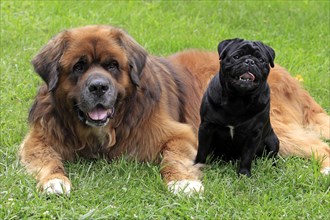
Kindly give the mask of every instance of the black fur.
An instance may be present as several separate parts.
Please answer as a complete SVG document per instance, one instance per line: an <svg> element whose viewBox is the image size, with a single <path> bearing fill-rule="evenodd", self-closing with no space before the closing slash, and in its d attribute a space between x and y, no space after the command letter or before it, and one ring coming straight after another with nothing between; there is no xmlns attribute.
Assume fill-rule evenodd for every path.
<svg viewBox="0 0 330 220"><path fill-rule="evenodd" d="M220 71L211 81L203 97L200 112L201 118L201 122L198 135L199 141L198 153L196 159L196 163L205 163L208 156L214 159L233 160L240 160L238 173L251 176L251 164L256 155L261 156L265 151L272 156L277 155L279 148L279 141L271 126L269 114L270 108L270 90L267 83L267 79L270 69L274 64L275 53L273 49L260 42L243 40L244 39L233 39L224 41L219 44L218 49L220 60Z"/></svg>

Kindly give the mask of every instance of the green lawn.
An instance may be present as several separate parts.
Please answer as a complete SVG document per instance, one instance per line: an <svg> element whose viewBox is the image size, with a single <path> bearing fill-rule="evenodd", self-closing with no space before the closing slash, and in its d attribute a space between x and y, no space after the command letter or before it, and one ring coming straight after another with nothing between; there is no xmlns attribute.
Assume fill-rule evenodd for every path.
<svg viewBox="0 0 330 220"><path fill-rule="evenodd" d="M103 160L93 161L80 160L76 163L66 163L66 168L74 188L70 197L47 197L38 193L35 180L24 172L17 159L17 150L27 130L27 115L41 80L32 70L30 60L52 36L63 29L90 24L111 24L124 28L143 46L151 53L157 55L168 55L187 48L199 48L205 50L216 51L218 42L224 39L238 37L254 40L261 40L275 49L277 56L275 61L288 69L292 75L302 77L303 85L326 110L330 112L329 50L330 30L330 5L329 1L201 1L147 1L143 2L133 1L7 1L1 0L1 29L0 132L0 219L263 219L330 219L330 177L320 176L317 162L294 157L278 159L277 167L272 167L271 162L265 159L258 160L254 165L252 178L238 178L235 172L235 164L213 164L205 169L204 175L205 191L203 195L188 198L175 196L168 192L159 175L159 166L152 164L142 164L121 159L110 164Z"/></svg>

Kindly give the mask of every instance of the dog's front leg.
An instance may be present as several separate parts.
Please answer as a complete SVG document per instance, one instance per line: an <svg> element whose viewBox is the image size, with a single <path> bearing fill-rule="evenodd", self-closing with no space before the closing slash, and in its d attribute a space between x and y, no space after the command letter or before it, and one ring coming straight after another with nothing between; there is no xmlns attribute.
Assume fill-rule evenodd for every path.
<svg viewBox="0 0 330 220"><path fill-rule="evenodd" d="M198 136L199 143L198 144L198 150L197 155L195 161L195 163L205 163L207 158L207 156L209 156L211 152L210 151L212 150L211 147L212 140L215 129L214 128L211 124L203 122L199 127Z"/></svg>
<svg viewBox="0 0 330 220"><path fill-rule="evenodd" d="M163 145L161 167L161 174L164 180L167 184L169 190L175 194L183 194L190 195L197 192L203 192L204 188L200 180L201 173L200 169L200 165L194 163L196 155L196 140L195 136L190 127L187 126L187 129L181 129L180 128L181 132L177 131L176 135L172 137ZM180 127L184 126L182 124L176 127Z"/></svg>
<svg viewBox="0 0 330 220"><path fill-rule="evenodd" d="M51 146L47 145L43 139L42 140L42 135L37 133L32 130L26 137L21 146L19 155L22 163L27 169L28 173L33 174L36 178L38 182L38 186L48 194L69 194L71 189L71 184L69 180L65 175L65 173L61 157Z"/></svg>
<svg viewBox="0 0 330 220"><path fill-rule="evenodd" d="M251 168L252 162L256 154L257 147L258 147L261 140L261 132L258 132L260 133L254 136L253 134L248 140L246 140L241 152L240 165L239 164L238 174L242 174L247 176L250 177L251 175Z"/></svg>

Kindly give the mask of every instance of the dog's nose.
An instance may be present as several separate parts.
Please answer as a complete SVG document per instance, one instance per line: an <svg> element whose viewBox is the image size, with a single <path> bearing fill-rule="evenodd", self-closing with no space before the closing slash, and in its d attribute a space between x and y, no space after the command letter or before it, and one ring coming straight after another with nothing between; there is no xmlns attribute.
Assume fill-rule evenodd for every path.
<svg viewBox="0 0 330 220"><path fill-rule="evenodd" d="M245 62L246 65L251 65L252 66L256 63L251 59L246 59Z"/></svg>
<svg viewBox="0 0 330 220"><path fill-rule="evenodd" d="M91 81L88 87L89 92L99 97L103 96L109 89L110 88L109 83L106 79L100 78L98 78Z"/></svg>

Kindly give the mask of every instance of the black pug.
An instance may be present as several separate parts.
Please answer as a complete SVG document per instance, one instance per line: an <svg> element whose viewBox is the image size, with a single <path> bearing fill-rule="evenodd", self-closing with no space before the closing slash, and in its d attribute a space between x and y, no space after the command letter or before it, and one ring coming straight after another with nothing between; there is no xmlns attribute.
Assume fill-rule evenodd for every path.
<svg viewBox="0 0 330 220"><path fill-rule="evenodd" d="M240 39L223 40L218 47L218 51L220 58L220 71L211 81L203 97L200 111L201 121L198 134L199 142L198 151L196 159L196 163L205 163L208 156L214 159L221 159L226 161L233 160L240 160L238 174L244 174L251 177L251 165L254 158L266 153L273 157L278 153L279 147L279 141L271 126L269 113L270 109L270 89L267 82L267 78L270 71L270 67L274 67L274 63L275 53L273 49L258 41L251 41Z"/></svg>

